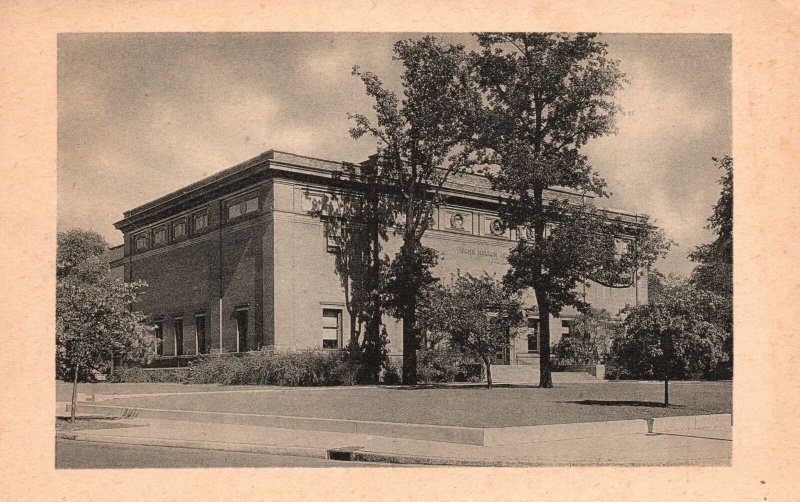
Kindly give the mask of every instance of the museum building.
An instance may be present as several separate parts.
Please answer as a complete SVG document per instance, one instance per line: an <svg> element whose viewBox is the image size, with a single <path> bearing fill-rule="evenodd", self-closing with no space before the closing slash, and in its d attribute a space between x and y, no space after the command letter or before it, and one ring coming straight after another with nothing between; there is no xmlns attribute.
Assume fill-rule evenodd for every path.
<svg viewBox="0 0 800 502"><path fill-rule="evenodd" d="M155 324L159 358L176 362L202 354L258 350L341 349L347 342L349 321L343 289L334 268L337 249L326 237L322 220L311 212L324 194L347 188L348 180L342 163L271 150L265 153L124 213L124 218L114 226L124 234L124 244L112 249L112 272L126 281L144 280L148 286L135 307L151 317ZM508 268L506 256L519 237L516 229L504 229L497 222L498 197L484 176L466 174L453 179L443 187L444 202L435 212L433 222L422 241L440 252L439 263L432 272L445 280L458 270L476 275L486 272L500 279ZM641 270L623 287L608 287L589 282L582 286L587 302L615 314L624 306L647 302L646 271ZM526 332L515 340L503 358L510 364L538 364L539 340L535 298L526 296ZM390 357L402 356L402 324L386 315ZM576 312L568 307L559 318L549 319L552 344L568 331ZM400 237L391 236L383 251L392 256L400 246ZM588 196L554 190L548 196L580 200ZM637 215L608 210L614 217L636 224Z"/></svg>

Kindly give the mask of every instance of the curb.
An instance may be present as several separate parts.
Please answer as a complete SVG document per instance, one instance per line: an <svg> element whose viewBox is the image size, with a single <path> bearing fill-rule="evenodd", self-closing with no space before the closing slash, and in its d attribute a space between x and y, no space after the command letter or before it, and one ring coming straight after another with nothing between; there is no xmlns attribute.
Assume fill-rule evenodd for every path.
<svg viewBox="0 0 800 502"><path fill-rule="evenodd" d="M318 458L328 459L328 450L320 448L300 447L284 447L269 445L256 445L244 443L231 443L207 441L178 440L159 438L147 438L124 436L114 436L98 434L82 433L56 432L56 439L97 442L119 444L149 446L155 446L237 452Z"/></svg>
<svg viewBox="0 0 800 502"><path fill-rule="evenodd" d="M78 412L90 412L126 418L156 419L268 427L290 429L348 433L483 446L496 446L568 439L580 439L603 436L653 433L711 427L728 426L732 424L731 414L690 416L678 416L614 421L485 428L423 424L414 424L288 416L178 410L169 410L88 404L78 404Z"/></svg>
<svg viewBox="0 0 800 502"><path fill-rule="evenodd" d="M429 457L408 455L388 454L369 452L352 452L352 461L394 464L403 464L437 466L484 467L578 467L582 466L591 467L603 466L626 467L667 466L687 466L686 461L680 459L673 461L651 461L617 462L609 460L596 459L588 460L575 459L556 461L549 459L534 458L522 460L508 459L484 460L484 459ZM703 465L712 466L730 466L730 459L726 457L710 457L696 460L706 461Z"/></svg>
<svg viewBox="0 0 800 502"><path fill-rule="evenodd" d="M550 459L500 459L452 458L384 453L352 450L348 448L336 448L328 450L319 448L285 447L201 441L190 441L91 434L58 432L55 438L66 440L146 446L156 446L234 452L327 459L340 461L343 468L350 462L361 462L408 465L479 467L520 467L629 466L635 467L650 466L683 466L687 464L683 461L620 462L606 461L600 459L584 460L554 461ZM731 460L727 458L708 457L705 465L729 465Z"/></svg>
<svg viewBox="0 0 800 502"><path fill-rule="evenodd" d="M648 433L657 433L681 430L690 430L706 428L712 428L732 426L732 414L714 414L712 415L700 415L678 416L662 417L647 419Z"/></svg>

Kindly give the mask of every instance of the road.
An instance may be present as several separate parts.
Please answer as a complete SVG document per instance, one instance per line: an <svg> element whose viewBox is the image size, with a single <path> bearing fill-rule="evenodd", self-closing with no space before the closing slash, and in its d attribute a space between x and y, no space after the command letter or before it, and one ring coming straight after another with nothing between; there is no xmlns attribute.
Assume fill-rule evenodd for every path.
<svg viewBox="0 0 800 502"><path fill-rule="evenodd" d="M318 458L261 454L152 446L129 445L83 441L63 440L58 439L56 443L56 468L189 468L212 467L359 467L369 466L373 467L386 466L388 464L380 464L356 462L341 462Z"/></svg>

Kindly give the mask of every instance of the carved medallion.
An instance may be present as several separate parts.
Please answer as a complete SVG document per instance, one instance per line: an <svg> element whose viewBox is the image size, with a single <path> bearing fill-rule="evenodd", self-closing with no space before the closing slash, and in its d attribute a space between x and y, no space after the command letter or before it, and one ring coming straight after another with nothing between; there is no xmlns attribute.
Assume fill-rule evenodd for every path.
<svg viewBox="0 0 800 502"><path fill-rule="evenodd" d="M504 229L502 224L500 220L496 219L491 222L490 227L490 232L492 235L499 236L503 235L505 229Z"/></svg>
<svg viewBox="0 0 800 502"><path fill-rule="evenodd" d="M450 220L450 224L451 228L458 230L464 230L464 218L460 213L456 213L451 216Z"/></svg>

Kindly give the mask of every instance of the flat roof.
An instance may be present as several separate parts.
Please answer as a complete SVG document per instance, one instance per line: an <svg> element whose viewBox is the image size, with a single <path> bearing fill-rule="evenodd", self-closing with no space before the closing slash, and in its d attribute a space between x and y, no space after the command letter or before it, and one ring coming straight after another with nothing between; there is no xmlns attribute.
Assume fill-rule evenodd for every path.
<svg viewBox="0 0 800 502"><path fill-rule="evenodd" d="M176 190L151 201L124 212L124 219L118 223L164 205L184 199L194 193L209 189L254 168L263 167L277 171L279 167L297 168L305 174L330 176L336 173L344 172L344 165L359 165L350 163L334 161L270 149L254 157ZM466 194L499 197L500 193L492 189L489 179L484 174L465 173L451 177L445 185L445 189ZM563 194L569 198L584 198L594 199L593 195L555 188L547 191ZM607 210L621 215L636 216L632 213L616 210Z"/></svg>

